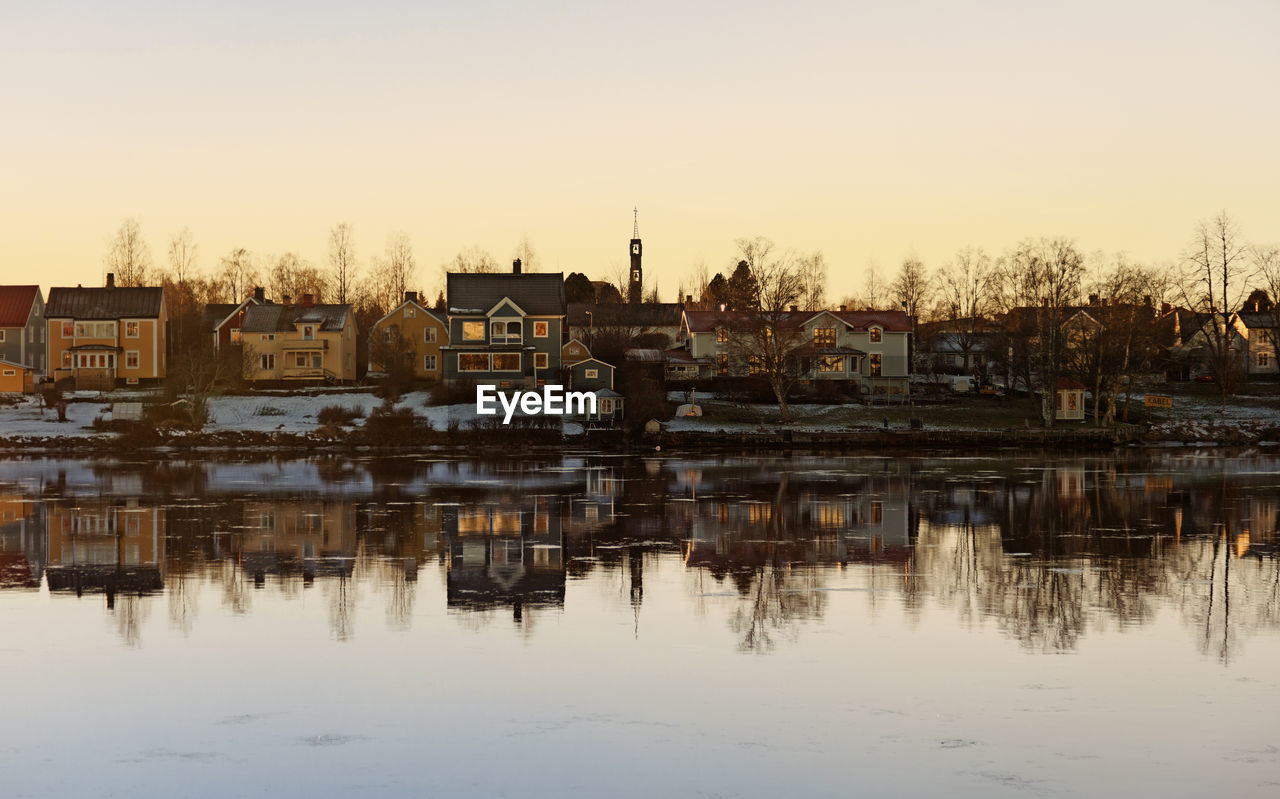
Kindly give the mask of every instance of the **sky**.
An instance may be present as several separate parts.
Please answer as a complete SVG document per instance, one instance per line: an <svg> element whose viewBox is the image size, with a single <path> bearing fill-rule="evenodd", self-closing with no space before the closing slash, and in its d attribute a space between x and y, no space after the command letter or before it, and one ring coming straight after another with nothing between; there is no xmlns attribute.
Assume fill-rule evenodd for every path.
<svg viewBox="0 0 1280 799"><path fill-rule="evenodd" d="M333 224L350 223L360 258L379 254L392 231L407 231L415 247L422 289L435 290L444 260L477 245L505 263L526 235L545 269L608 277L625 263L635 207L645 248L645 273L667 300L701 262L713 272L732 264L735 239L762 235L798 252L824 251L833 299L861 291L869 266L887 279L911 253L937 268L965 245L999 252L1030 236L1072 236L1080 247L1159 264L1178 258L1197 222L1226 208L1254 241L1280 242L1280 60L1275 43L1280 7L1276 2L789 2L497 2L443 3L225 2L199 7L167 2L21 4L0 2L0 283L91 284L101 280L108 239L126 217L136 217L158 263L172 234L189 226L207 271L234 247L265 256L291 251L323 264Z"/></svg>

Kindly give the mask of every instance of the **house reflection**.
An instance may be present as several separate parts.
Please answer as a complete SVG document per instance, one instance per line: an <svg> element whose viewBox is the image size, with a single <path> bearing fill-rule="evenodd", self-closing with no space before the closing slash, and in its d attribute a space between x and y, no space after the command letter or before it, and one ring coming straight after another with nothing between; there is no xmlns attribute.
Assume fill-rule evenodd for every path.
<svg viewBox="0 0 1280 799"><path fill-rule="evenodd" d="M444 506L441 516L447 549L447 605L454 608L486 609L510 605L515 619L520 620L526 607L542 605L562 605L565 597L566 574L563 541L563 503L549 496L534 496L517 500L509 498L491 502Z"/></svg>
<svg viewBox="0 0 1280 799"><path fill-rule="evenodd" d="M47 536L44 517L45 509L43 504L20 496L11 494L0 496L0 589L37 589L41 584L47 559Z"/></svg>
<svg viewBox="0 0 1280 799"><path fill-rule="evenodd" d="M110 608L117 593L144 594L162 591L164 587L162 571L166 538L163 508L139 504L137 498L113 501L56 502L46 506L47 554L46 579L50 592L105 593Z"/></svg>
<svg viewBox="0 0 1280 799"><path fill-rule="evenodd" d="M287 503L276 502L246 502L243 507L243 525L231 534L228 553L259 586L267 575L287 576L298 575L307 583L318 577L350 577L355 562L356 542L355 507L353 503L338 501L304 501Z"/></svg>

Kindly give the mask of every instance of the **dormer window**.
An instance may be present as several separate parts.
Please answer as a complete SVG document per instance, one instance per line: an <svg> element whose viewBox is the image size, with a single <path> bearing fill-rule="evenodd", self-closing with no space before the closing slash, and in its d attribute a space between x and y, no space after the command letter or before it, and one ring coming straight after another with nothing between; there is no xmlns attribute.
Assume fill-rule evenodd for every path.
<svg viewBox="0 0 1280 799"><path fill-rule="evenodd" d="M716 330L716 339L718 343L728 343L728 332L726 328L720 328Z"/></svg>
<svg viewBox="0 0 1280 799"><path fill-rule="evenodd" d="M310 340L314 339L314 332L315 330L314 325L304 325L302 328L302 338L305 340Z"/></svg>
<svg viewBox="0 0 1280 799"><path fill-rule="evenodd" d="M815 346L822 347L832 347L836 346L836 328L814 328L813 333Z"/></svg>
<svg viewBox="0 0 1280 799"><path fill-rule="evenodd" d="M882 338L882 329L878 327L871 327L869 330L870 342L881 342Z"/></svg>

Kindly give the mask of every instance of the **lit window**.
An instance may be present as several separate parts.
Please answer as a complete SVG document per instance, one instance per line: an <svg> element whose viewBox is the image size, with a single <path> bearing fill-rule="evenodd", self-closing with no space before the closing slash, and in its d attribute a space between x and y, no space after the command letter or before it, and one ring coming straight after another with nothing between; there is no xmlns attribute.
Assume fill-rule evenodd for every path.
<svg viewBox="0 0 1280 799"><path fill-rule="evenodd" d="M728 332L726 328L721 328L716 331L716 339L718 343L728 343Z"/></svg>
<svg viewBox="0 0 1280 799"><path fill-rule="evenodd" d="M521 371L521 356L517 353L495 353L493 356L493 371Z"/></svg>
<svg viewBox="0 0 1280 799"><path fill-rule="evenodd" d="M814 342L815 346L824 347L834 347L836 344L836 332L835 328L815 328L813 332L814 334Z"/></svg>
<svg viewBox="0 0 1280 799"><path fill-rule="evenodd" d="M598 378L598 369L584 369L584 375L586 379L594 379Z"/></svg>
<svg viewBox="0 0 1280 799"><path fill-rule="evenodd" d="M880 354L872 354L869 356L870 360L870 372L871 376L880 376L882 373L882 359Z"/></svg>
<svg viewBox="0 0 1280 799"><path fill-rule="evenodd" d="M125 334L126 338L139 338L139 322L135 321L125 321ZM238 342L239 329L232 329L233 342Z"/></svg>
<svg viewBox="0 0 1280 799"><path fill-rule="evenodd" d="M871 327L869 331L870 341L873 342L880 342L882 339L882 329L878 327Z"/></svg>
<svg viewBox="0 0 1280 799"><path fill-rule="evenodd" d="M242 331L238 328L232 328L230 331L230 344L238 344L242 343ZM126 329L126 337L129 337Z"/></svg>
<svg viewBox="0 0 1280 799"><path fill-rule="evenodd" d="M463 324L463 340L470 341L485 341L485 323L482 321L465 321Z"/></svg>
<svg viewBox="0 0 1280 799"><path fill-rule="evenodd" d="M728 374L728 356L724 354L716 355L717 374L723 376Z"/></svg>
<svg viewBox="0 0 1280 799"><path fill-rule="evenodd" d="M302 336L304 340L310 340L314 339L314 325L303 325L303 334Z"/></svg>
<svg viewBox="0 0 1280 799"><path fill-rule="evenodd" d="M489 371L489 354L463 353L458 355L458 369L465 372L472 371ZM478 323L481 324L483 329L483 323Z"/></svg>
<svg viewBox="0 0 1280 799"><path fill-rule="evenodd" d="M411 307L405 308L404 316L407 318L415 318L415 310Z"/></svg>
<svg viewBox="0 0 1280 799"><path fill-rule="evenodd" d="M74 326L72 322L63 322L61 326L63 338L72 338L74 335Z"/></svg>
<svg viewBox="0 0 1280 799"><path fill-rule="evenodd" d="M844 371L842 357L820 357L818 360L818 371L827 373L840 372Z"/></svg>
<svg viewBox="0 0 1280 799"><path fill-rule="evenodd" d="M534 321L534 337L540 338L544 338L548 336L549 327L547 322L543 321Z"/></svg>
<svg viewBox="0 0 1280 799"><path fill-rule="evenodd" d="M544 369L548 368L549 362L549 357L548 353L535 353L535 367L539 369Z"/></svg>

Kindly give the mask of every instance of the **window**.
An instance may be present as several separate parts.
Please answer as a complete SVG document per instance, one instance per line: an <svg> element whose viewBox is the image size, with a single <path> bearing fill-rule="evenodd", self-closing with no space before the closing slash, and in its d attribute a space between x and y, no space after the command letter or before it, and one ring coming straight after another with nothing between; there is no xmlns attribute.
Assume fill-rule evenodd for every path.
<svg viewBox="0 0 1280 799"><path fill-rule="evenodd" d="M264 354L260 356L260 369L264 371L275 371L275 354Z"/></svg>
<svg viewBox="0 0 1280 799"><path fill-rule="evenodd" d="M881 524L883 519L883 511L882 502L878 501L872 501L870 509L870 524Z"/></svg>
<svg viewBox="0 0 1280 799"><path fill-rule="evenodd" d="M411 307L406 307L404 314L405 318L415 318L415 309Z"/></svg>
<svg viewBox="0 0 1280 799"><path fill-rule="evenodd" d="M295 352L294 365L297 368L306 368L308 360L307 353L303 352Z"/></svg>
<svg viewBox="0 0 1280 799"><path fill-rule="evenodd" d="M397 332L393 325L383 329L383 339L384 343L393 343L397 337Z"/></svg>
<svg viewBox="0 0 1280 799"><path fill-rule="evenodd" d="M242 332L240 328L232 328L230 331L230 344L242 344Z"/></svg>
<svg viewBox="0 0 1280 799"><path fill-rule="evenodd" d="M871 376L881 376L882 372L882 359L880 354L872 354L869 356L870 360L870 372Z"/></svg>
<svg viewBox="0 0 1280 799"><path fill-rule="evenodd" d="M70 351L64 351L62 354L62 368L71 368L73 364L72 360L73 356Z"/></svg>
<svg viewBox="0 0 1280 799"><path fill-rule="evenodd" d="M764 372L762 359L757 356L753 356L748 359L748 370L750 375L758 375Z"/></svg>
<svg viewBox="0 0 1280 799"><path fill-rule="evenodd" d="M321 353L312 353L311 358L311 364L312 368L317 369L323 368L323 357Z"/></svg>
<svg viewBox="0 0 1280 799"><path fill-rule="evenodd" d="M1270 353L1258 353L1257 358L1257 365L1264 368L1269 367L1270 357Z"/></svg>
<svg viewBox="0 0 1280 799"><path fill-rule="evenodd" d="M261 341L275 341L275 334L261 334Z"/></svg>
<svg viewBox="0 0 1280 799"><path fill-rule="evenodd" d="M546 321L534 321L534 337L539 338L544 338L548 336L549 326Z"/></svg>
<svg viewBox="0 0 1280 799"><path fill-rule="evenodd" d="M63 338L72 338L74 334L74 327L72 322L63 322L61 326Z"/></svg>
<svg viewBox="0 0 1280 799"><path fill-rule="evenodd" d="M436 355L425 355L423 367L425 372L435 372L438 368Z"/></svg>
<svg viewBox="0 0 1280 799"><path fill-rule="evenodd" d="M304 325L302 331L302 338L305 340L310 340L314 339L314 325Z"/></svg>
<svg viewBox="0 0 1280 799"><path fill-rule="evenodd" d="M587 379L598 379L598 369L584 369L584 377Z"/></svg>
<svg viewBox="0 0 1280 799"><path fill-rule="evenodd" d="M542 369L547 369L549 365L549 357L548 353L535 353L535 368Z"/></svg>
<svg viewBox="0 0 1280 799"><path fill-rule="evenodd" d="M517 353L495 353L493 356L493 371L521 371L521 356Z"/></svg>
<svg viewBox="0 0 1280 799"><path fill-rule="evenodd" d="M423 331L423 339L424 343L435 343L437 340L437 331L435 327L426 327Z"/></svg>
<svg viewBox="0 0 1280 799"><path fill-rule="evenodd" d="M115 322L82 322L75 324L75 336L80 337L109 338L115 338Z"/></svg>
<svg viewBox="0 0 1280 799"><path fill-rule="evenodd" d="M485 323L482 321L463 321L462 337L464 341L485 341Z"/></svg>
<svg viewBox="0 0 1280 799"><path fill-rule="evenodd" d="M835 328L815 328L813 332L814 334L814 342L815 346L824 347L834 347L836 344L836 332Z"/></svg>
<svg viewBox="0 0 1280 799"><path fill-rule="evenodd" d="M139 321L125 321L125 338L139 338ZM239 329L232 329L232 339L233 343L239 343Z"/></svg>
<svg viewBox="0 0 1280 799"><path fill-rule="evenodd" d="M726 328L719 328L716 332L716 339L718 343L728 343L728 332Z"/></svg>
<svg viewBox="0 0 1280 799"><path fill-rule="evenodd" d="M820 357L818 360L818 371L825 373L844 372L843 357Z"/></svg>
<svg viewBox="0 0 1280 799"><path fill-rule="evenodd" d="M126 368L131 369L139 369L140 353L136 350L131 350L125 352Z"/></svg>
<svg viewBox="0 0 1280 799"><path fill-rule="evenodd" d="M725 354L720 354L716 356L717 375L724 376L728 374L728 356Z"/></svg>
<svg viewBox="0 0 1280 799"><path fill-rule="evenodd" d="M0 329L0 343L1 343L5 342L6 338L6 331Z"/></svg>
<svg viewBox="0 0 1280 799"><path fill-rule="evenodd" d="M16 376L17 372L13 369L3 369L3 376L7 377L11 377Z"/></svg>
<svg viewBox="0 0 1280 799"><path fill-rule="evenodd" d="M882 338L882 329L878 327L870 327L869 332L870 342L881 342Z"/></svg>
<svg viewBox="0 0 1280 799"><path fill-rule="evenodd" d="M489 371L489 354L464 353L458 355L458 369L463 372L472 371Z"/></svg>
<svg viewBox="0 0 1280 799"><path fill-rule="evenodd" d="M498 342L503 342L520 341L522 336L522 327L521 322L517 321L503 322L505 321L493 321L490 327L491 341Z"/></svg>
<svg viewBox="0 0 1280 799"><path fill-rule="evenodd" d="M602 398L600 404L600 410L602 414L611 414L613 411L613 400L610 398Z"/></svg>

